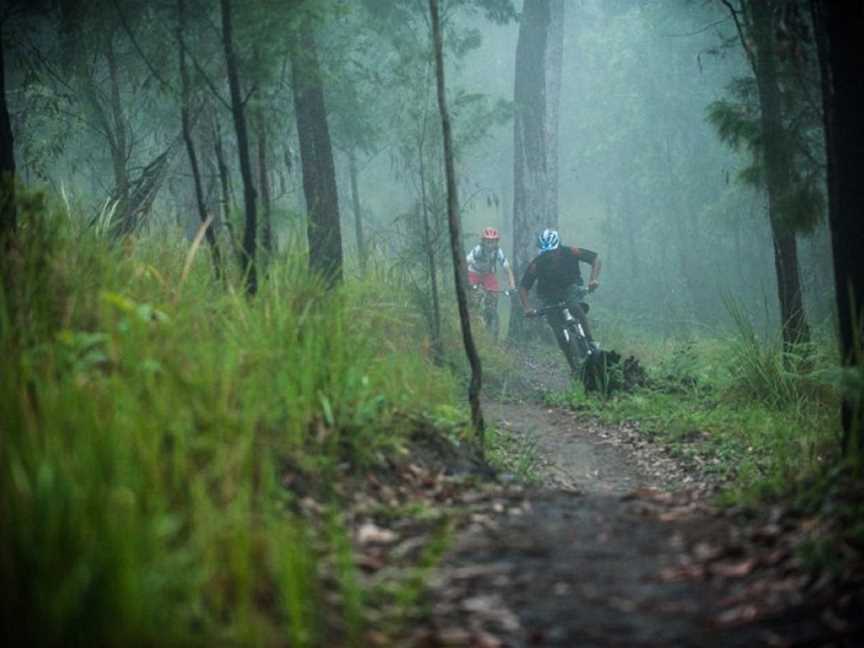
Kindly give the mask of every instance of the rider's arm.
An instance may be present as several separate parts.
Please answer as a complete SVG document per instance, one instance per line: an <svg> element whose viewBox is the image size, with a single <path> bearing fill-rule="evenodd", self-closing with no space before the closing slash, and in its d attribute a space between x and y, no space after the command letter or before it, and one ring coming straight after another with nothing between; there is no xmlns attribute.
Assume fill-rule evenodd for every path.
<svg viewBox="0 0 864 648"><path fill-rule="evenodd" d="M594 291L599 285L599 274L602 266L599 255L594 251L582 248L574 248L574 251L580 261L591 264L591 272L588 284L589 291Z"/></svg>
<svg viewBox="0 0 864 648"><path fill-rule="evenodd" d="M536 270L534 262L531 262L528 266L519 285L519 296L523 311L527 313L530 309L528 299L529 292L536 279Z"/></svg>
<svg viewBox="0 0 864 648"><path fill-rule="evenodd" d="M466 257L466 261L469 269L473 268L475 260L475 256L476 246L471 249Z"/></svg>
<svg viewBox="0 0 864 648"><path fill-rule="evenodd" d="M515 290L515 279L510 265L508 261L504 255L502 250L499 249L499 254L502 266L505 270L507 274L508 279L508 283L510 290Z"/></svg>
<svg viewBox="0 0 864 648"><path fill-rule="evenodd" d="M514 275L511 268L508 265L506 268L510 290L515 290L515 280Z"/></svg>
<svg viewBox="0 0 864 648"><path fill-rule="evenodd" d="M599 255L594 258L591 268L591 274L589 280L589 290L595 290L599 285L599 276L602 265Z"/></svg>

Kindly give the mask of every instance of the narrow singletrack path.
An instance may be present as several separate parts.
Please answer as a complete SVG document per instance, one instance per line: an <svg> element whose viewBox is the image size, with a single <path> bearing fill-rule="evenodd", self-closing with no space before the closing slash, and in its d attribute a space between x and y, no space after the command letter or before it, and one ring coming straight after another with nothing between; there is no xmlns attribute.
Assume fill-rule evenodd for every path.
<svg viewBox="0 0 864 648"><path fill-rule="evenodd" d="M824 609L807 601L803 576L795 578L787 554L778 549L778 535L712 510L701 498L680 490L674 463L659 452L643 456L622 442L628 430L605 427L537 402L488 402L484 405L488 422L533 446L541 485L531 489L507 485L483 508L475 509L428 586L428 614L414 635L417 645L497 647L502 646L735 646L850 645L850 627L826 622Z"/></svg>

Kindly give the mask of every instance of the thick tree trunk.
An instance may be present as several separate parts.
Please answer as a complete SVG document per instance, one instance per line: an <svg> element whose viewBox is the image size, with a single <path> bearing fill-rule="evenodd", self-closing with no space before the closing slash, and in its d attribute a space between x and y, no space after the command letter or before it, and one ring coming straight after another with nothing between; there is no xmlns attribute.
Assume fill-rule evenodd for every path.
<svg viewBox="0 0 864 648"><path fill-rule="evenodd" d="M751 0L750 5L753 21L756 76L759 98L763 139L763 161L767 186L769 218L774 242L776 275L784 344L787 348L809 340L809 330L805 316L801 292L795 233L785 221L779 207L783 199L790 191L791 176L788 164L791 157L788 138L782 120L782 109L777 67L774 16L775 0Z"/></svg>
<svg viewBox="0 0 864 648"><path fill-rule="evenodd" d="M307 234L309 249L309 265L311 272L321 275L330 287L342 280L343 267L342 244L335 169L329 132L317 49L311 26L306 24L292 53L292 77L294 101L300 147L304 192L308 214Z"/></svg>
<svg viewBox="0 0 864 648"><path fill-rule="evenodd" d="M259 193L261 198L263 223L262 238L262 245L268 260L272 257L275 246L272 224L272 215L271 192L269 177L269 170L267 154L267 140L263 114L259 110L257 122L257 142L258 164Z"/></svg>
<svg viewBox="0 0 864 648"><path fill-rule="evenodd" d="M480 393L482 386L482 367L472 334L465 287L467 283L467 268L463 245L455 173L451 128L446 102L442 39L438 5L438 0L429 0L431 17L436 71L438 100L442 123L444 154L448 204L448 215L451 249L454 267L454 280L464 346L471 369L471 377L468 393L473 426L479 438L479 448L483 451L485 426L480 403Z"/></svg>
<svg viewBox="0 0 864 648"><path fill-rule="evenodd" d="M5 40L2 35L2 28L0 28L0 238L17 229L17 211L15 197L15 165L13 136L6 98L5 73Z"/></svg>
<svg viewBox="0 0 864 648"><path fill-rule="evenodd" d="M547 192L549 226L557 227L559 223L559 123L564 37L564 0L547 0L549 5L549 27L545 65L546 89L546 107L547 113L544 128L547 174Z"/></svg>
<svg viewBox="0 0 864 648"><path fill-rule="evenodd" d="M179 68L181 84L181 120L183 137L186 148L192 174L197 208L201 223L206 223L208 219L196 150L192 133L190 114L190 83L186 59L185 45L183 38L186 22L186 15L185 0L177 0L177 8L178 16L176 37L178 46ZM205 235L211 252L214 274L217 280L223 277L222 258L220 249L214 233L214 227L212 223L207 228Z"/></svg>
<svg viewBox="0 0 864 648"><path fill-rule="evenodd" d="M513 261L516 276L521 275L535 253L534 240L544 228L558 226L558 120L563 42L563 0L525 0L516 50L514 135ZM519 309L513 309L509 333L512 338L523 338L528 329Z"/></svg>
<svg viewBox="0 0 864 648"><path fill-rule="evenodd" d="M231 0L220 0L222 18L223 40L232 110L236 133L241 174L244 190L245 222L243 242L243 267L247 293L253 296L257 291L257 274L256 263L257 227L256 195L250 159L247 127L244 112L244 104L240 90L240 84L233 42Z"/></svg>
<svg viewBox="0 0 864 648"><path fill-rule="evenodd" d="M860 367L864 360L864 263L860 260L864 247L864 185L861 181L861 173L864 168L864 91L861 82L861 72L864 68L864 50L859 43L864 30L864 9L859 2L837 2L833 0L813 0L812 4L821 64L828 168L829 214L834 264L838 322L842 361L846 367ZM843 447L846 452L854 452L859 458L864 456L864 428L862 424L860 407L847 398L843 406Z"/></svg>
<svg viewBox="0 0 864 648"><path fill-rule="evenodd" d="M355 233L358 257L361 272L365 272L368 258L368 254L364 230L363 216L361 208L361 202L359 194L358 173L356 155L353 146L348 153L350 186L352 199L352 208L354 213Z"/></svg>

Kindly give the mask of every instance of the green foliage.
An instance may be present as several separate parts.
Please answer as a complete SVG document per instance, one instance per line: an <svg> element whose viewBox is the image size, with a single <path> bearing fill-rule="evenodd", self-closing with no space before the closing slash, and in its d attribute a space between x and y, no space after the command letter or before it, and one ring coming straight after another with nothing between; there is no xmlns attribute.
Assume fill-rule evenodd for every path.
<svg viewBox="0 0 864 648"><path fill-rule="evenodd" d="M331 295L308 279L302 258L288 258L274 265L255 302L231 286L226 294L213 280L202 249L185 284L180 286L186 252L179 241L154 235L114 248L106 240L35 209L27 212L16 254L5 257L0 302L0 413L4 438L0 453L0 579L4 584L3 623L38 644L272 643L286 635L294 645L322 645L335 615L344 617L347 636L356 636L363 622L364 599L357 591L344 529L337 524L322 532L290 513L295 495L281 487L281 464L287 460L325 481L338 464L369 465L402 442L411 413L429 410L453 395L452 379L430 367L418 342L419 322L405 308L400 288L373 281L346 286ZM335 556L342 597L338 606L324 600L318 568L322 553Z"/></svg>
<svg viewBox="0 0 864 648"><path fill-rule="evenodd" d="M827 376L835 376L837 359L833 343L823 344L794 353L784 353L781 341L760 338L741 309L729 304L735 328L733 334L657 344L664 352L650 363L650 382L646 388L607 399L591 398L580 389L550 397L553 404L568 406L609 424L634 423L641 434L668 447L670 452L697 472L719 480L724 486L720 500L727 503L749 502L788 491L797 481L820 473L838 459L839 395L828 383Z"/></svg>
<svg viewBox="0 0 864 648"><path fill-rule="evenodd" d="M812 136L814 132L821 134L821 114L812 107L818 103L808 93L808 84L800 77L802 71L791 69L781 69L783 124L783 141L773 143L783 148L788 180L782 194L777 196L777 212L786 226L797 232L811 233L823 219L825 208L824 170L821 138ZM729 97L711 102L706 109L707 119L721 140L737 152L746 153L746 161L739 170L738 179L744 184L765 191L767 179L764 164L765 139L762 132L760 100L756 78L750 76L734 79L727 87Z"/></svg>

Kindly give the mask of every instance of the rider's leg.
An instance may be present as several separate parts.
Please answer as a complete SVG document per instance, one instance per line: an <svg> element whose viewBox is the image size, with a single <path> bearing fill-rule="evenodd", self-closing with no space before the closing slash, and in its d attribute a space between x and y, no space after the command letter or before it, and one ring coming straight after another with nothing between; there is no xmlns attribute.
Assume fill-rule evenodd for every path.
<svg viewBox="0 0 864 648"><path fill-rule="evenodd" d="M593 340L590 326L585 312L580 305L586 292L581 286L573 286L568 292L566 299L571 313L581 325L587 341L592 344Z"/></svg>
<svg viewBox="0 0 864 648"><path fill-rule="evenodd" d="M569 342L564 336L564 321L560 311L551 311L546 316L547 322L551 328L555 336L556 341L565 357L567 357L569 350Z"/></svg>
<svg viewBox="0 0 864 648"><path fill-rule="evenodd" d="M572 314L582 326L587 342L592 343L593 339L587 316L581 306L577 301L569 305Z"/></svg>

